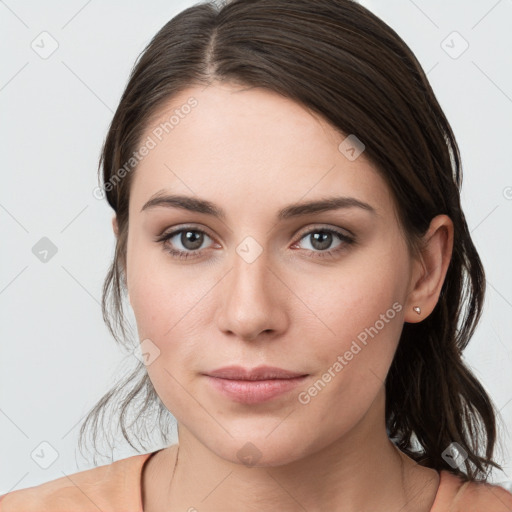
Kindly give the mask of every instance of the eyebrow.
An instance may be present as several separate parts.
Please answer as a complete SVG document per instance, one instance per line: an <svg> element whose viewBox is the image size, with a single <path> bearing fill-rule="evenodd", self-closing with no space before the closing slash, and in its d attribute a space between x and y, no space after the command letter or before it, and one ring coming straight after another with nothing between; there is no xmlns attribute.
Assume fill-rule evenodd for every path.
<svg viewBox="0 0 512 512"><path fill-rule="evenodd" d="M352 197L339 197L339 196L305 202L299 202L291 204L279 210L277 216L277 220L284 220L305 215L318 213L333 210L349 208L359 208L367 211L373 215L378 215L375 209L371 205L367 203ZM194 212L210 215L223 220L226 220L226 212L221 208L210 201L189 196L181 195L168 195L161 191L153 195L142 207L141 212L147 210L157 207L178 208Z"/></svg>

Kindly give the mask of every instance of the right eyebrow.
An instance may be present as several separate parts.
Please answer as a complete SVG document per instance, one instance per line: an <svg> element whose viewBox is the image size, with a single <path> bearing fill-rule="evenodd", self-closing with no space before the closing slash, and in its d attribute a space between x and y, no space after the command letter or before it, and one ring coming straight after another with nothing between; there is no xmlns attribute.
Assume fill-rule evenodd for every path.
<svg viewBox="0 0 512 512"><path fill-rule="evenodd" d="M163 191L159 191L150 198L144 205L140 212L157 207L166 207L171 208L173 207L214 216L220 219L226 219L226 214L222 209L211 202L203 199L198 199L190 196L180 195L166 195Z"/></svg>

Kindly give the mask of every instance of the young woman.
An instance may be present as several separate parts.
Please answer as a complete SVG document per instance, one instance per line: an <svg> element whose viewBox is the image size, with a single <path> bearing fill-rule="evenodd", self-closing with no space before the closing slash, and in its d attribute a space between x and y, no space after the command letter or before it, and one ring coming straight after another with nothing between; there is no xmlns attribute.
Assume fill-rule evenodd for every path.
<svg viewBox="0 0 512 512"><path fill-rule="evenodd" d="M180 13L159 31L137 62L110 127L102 155L103 190L115 213L116 255L104 286L104 315L115 338L129 345L123 323L123 299L127 297L136 318L141 357L137 375L100 401L83 426L96 422L109 404L118 404L125 439L134 440L126 426L129 408L136 408L136 425L143 425L152 406L177 418L179 442L156 451L137 455L3 496L0 511L104 512L245 511L441 512L474 510L491 512L512 511L512 493L485 481L491 467L501 468L493 459L496 431L494 406L480 383L461 360L480 316L484 294L484 273L460 206L461 166L455 137L415 56L395 32L363 7L349 0L235 0L220 7L212 3L199 4ZM117 392L133 388L121 401Z"/></svg>

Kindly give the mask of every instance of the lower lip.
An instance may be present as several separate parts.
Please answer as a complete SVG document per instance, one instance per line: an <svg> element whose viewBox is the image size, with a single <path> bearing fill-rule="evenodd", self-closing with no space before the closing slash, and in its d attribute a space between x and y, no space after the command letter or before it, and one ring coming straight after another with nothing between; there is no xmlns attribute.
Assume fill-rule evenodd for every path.
<svg viewBox="0 0 512 512"><path fill-rule="evenodd" d="M307 376L285 379L274 379L254 381L244 380L233 380L207 376L210 384L217 390L235 402L250 404L260 403L271 399L290 391L303 383Z"/></svg>

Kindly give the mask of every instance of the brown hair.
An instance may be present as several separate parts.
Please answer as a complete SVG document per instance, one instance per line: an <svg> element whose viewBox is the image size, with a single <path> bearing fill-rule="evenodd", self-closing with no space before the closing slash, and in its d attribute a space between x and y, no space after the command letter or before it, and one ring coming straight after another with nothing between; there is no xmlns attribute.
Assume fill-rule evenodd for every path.
<svg viewBox="0 0 512 512"><path fill-rule="evenodd" d="M112 181L118 171L133 155L150 120L172 97L188 87L221 81L266 88L288 97L322 116L343 134L355 134L365 145L365 152L391 188L401 224L412 252L416 252L433 216L446 213L454 223L454 249L438 303L432 313L420 323L405 323L392 365L386 379L386 422L388 434L402 451L421 464L439 470L444 469L470 480L485 479L492 466L503 469L492 460L496 437L495 406L476 377L461 358L480 318L485 293L485 278L481 261L472 241L460 202L462 175L459 150L453 132L417 59L396 32L364 7L350 0L234 0L220 7L213 2L196 4L173 17L154 37L137 60L107 134L100 161L106 198L117 215L119 233L114 258L104 284L102 308L104 320L116 340L131 351L123 316L123 300L126 290L125 269L131 172L123 173L123 179ZM139 444L149 410L156 408L164 441L171 416L157 396L142 362L126 378L104 396L90 412L80 430L80 442L92 422L95 437L108 405L117 407L123 436L134 449L129 430L136 424ZM448 464L442 454L454 441L466 449L465 472ZM138 413L127 429L127 415L133 407Z"/></svg>

